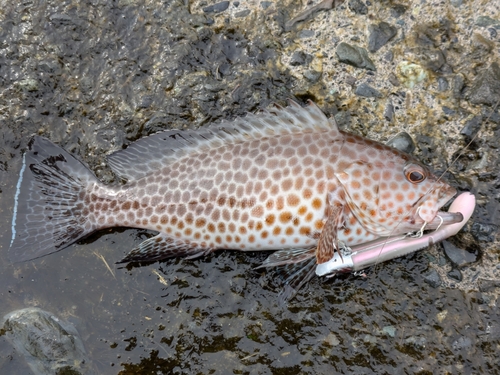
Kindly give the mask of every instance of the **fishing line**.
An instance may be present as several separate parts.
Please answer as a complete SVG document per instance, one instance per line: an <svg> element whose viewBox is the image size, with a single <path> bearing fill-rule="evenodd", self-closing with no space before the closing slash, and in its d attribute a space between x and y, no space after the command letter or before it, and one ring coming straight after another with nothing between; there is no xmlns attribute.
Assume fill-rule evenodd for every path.
<svg viewBox="0 0 500 375"><path fill-rule="evenodd" d="M452 161L446 169L441 173L432 187L423 195L419 199L417 202L423 197L427 196L435 191L439 182L443 180L445 174L449 172L451 168L464 154L467 149L471 146L473 142L477 139L483 125L481 124L479 128L476 133L466 145ZM385 246L394 232L403 222L405 218L402 218L381 247L377 259L379 258ZM497 109L500 103L500 98L496 103L491 112L487 118L483 123L487 123L491 118ZM410 212L408 209L404 214L409 214ZM377 261L374 267L376 267L379 263ZM438 228L434 230L438 230L441 225L441 223ZM424 227L427 223L426 221Z"/></svg>

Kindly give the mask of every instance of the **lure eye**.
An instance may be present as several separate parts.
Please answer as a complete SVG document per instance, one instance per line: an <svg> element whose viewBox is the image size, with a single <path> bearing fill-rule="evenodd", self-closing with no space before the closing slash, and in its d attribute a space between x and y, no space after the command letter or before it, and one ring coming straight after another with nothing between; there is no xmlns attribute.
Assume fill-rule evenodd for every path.
<svg viewBox="0 0 500 375"><path fill-rule="evenodd" d="M405 169L404 173L407 180L412 183L417 184L425 180L427 176L425 170L421 167L417 165L411 165L406 168Z"/></svg>

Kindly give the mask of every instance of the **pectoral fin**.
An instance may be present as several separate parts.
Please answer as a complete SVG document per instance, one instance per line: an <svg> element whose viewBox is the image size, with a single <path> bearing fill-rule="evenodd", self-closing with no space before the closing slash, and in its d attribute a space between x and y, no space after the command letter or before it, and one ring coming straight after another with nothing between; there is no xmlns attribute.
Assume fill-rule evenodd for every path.
<svg viewBox="0 0 500 375"><path fill-rule="evenodd" d="M327 219L320 235L316 252L316 260L318 265L326 262L333 258L335 252L338 248L337 242L338 240L338 231L343 225L345 205L345 194L342 188L338 187L328 195L329 206Z"/></svg>

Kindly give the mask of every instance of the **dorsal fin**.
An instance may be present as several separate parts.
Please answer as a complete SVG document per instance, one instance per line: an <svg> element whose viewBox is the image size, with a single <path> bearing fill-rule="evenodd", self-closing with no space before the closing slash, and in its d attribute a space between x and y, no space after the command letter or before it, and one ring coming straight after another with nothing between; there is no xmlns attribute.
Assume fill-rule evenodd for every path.
<svg viewBox="0 0 500 375"><path fill-rule="evenodd" d="M129 145L127 149L119 151L108 156L109 165L117 175L129 180L134 180L144 177L157 170L176 161L183 156L193 153L199 153L230 144L239 143L250 140L279 135L311 132L338 131L336 124L327 118L324 114L313 102L309 101L307 107L302 107L291 99L287 108L277 106L261 112L232 120L227 120L195 130L170 130L145 137Z"/></svg>

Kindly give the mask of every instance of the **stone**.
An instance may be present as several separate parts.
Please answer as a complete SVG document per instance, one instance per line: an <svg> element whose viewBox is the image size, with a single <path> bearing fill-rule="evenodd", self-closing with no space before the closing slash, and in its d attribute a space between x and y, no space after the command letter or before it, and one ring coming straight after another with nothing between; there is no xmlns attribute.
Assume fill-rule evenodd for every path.
<svg viewBox="0 0 500 375"><path fill-rule="evenodd" d="M395 148L401 151L411 154L415 149L415 145L413 140L410 135L406 132L400 132L390 140L386 143L387 145Z"/></svg>
<svg viewBox="0 0 500 375"><path fill-rule="evenodd" d="M391 40L397 33L397 28L391 25L386 22L381 22L378 24L372 24L368 26L369 35L368 42L368 50L373 53L377 51Z"/></svg>
<svg viewBox="0 0 500 375"><path fill-rule="evenodd" d="M355 94L359 96L368 97L378 98L382 98L383 94L379 91L366 83L360 83L355 90Z"/></svg>
<svg viewBox="0 0 500 375"><path fill-rule="evenodd" d="M363 47L349 45L348 43L342 42L337 46L336 53L338 58L340 62L343 62L358 68L363 68L369 70L376 70L375 66L373 62L369 57L367 52Z"/></svg>
<svg viewBox="0 0 500 375"><path fill-rule="evenodd" d="M494 62L476 78L468 94L469 101L473 104L478 104L495 105L500 99L500 67L497 62Z"/></svg>

